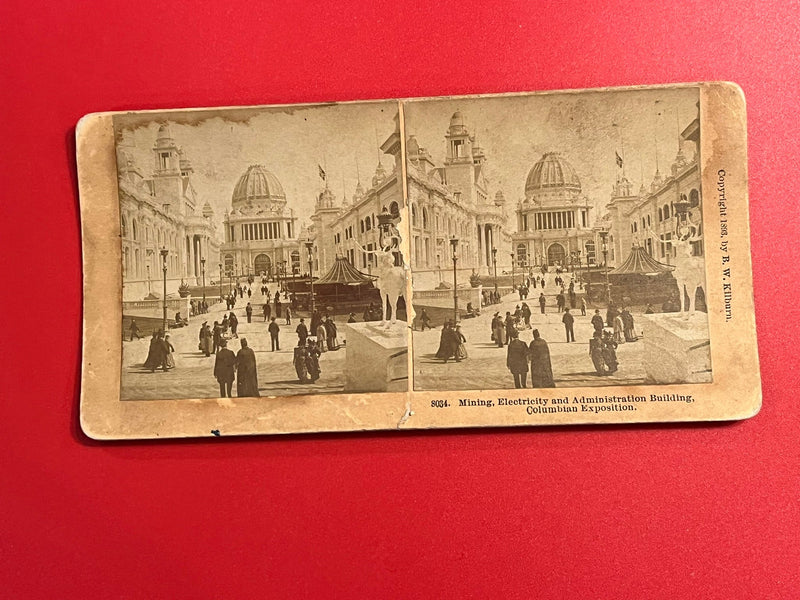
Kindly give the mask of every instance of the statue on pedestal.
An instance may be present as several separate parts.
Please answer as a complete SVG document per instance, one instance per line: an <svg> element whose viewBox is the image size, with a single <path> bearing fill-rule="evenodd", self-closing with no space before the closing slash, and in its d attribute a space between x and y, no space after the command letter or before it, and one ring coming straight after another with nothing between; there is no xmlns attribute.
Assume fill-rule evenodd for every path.
<svg viewBox="0 0 800 600"><path fill-rule="evenodd" d="M379 239L378 243L380 250L367 250L356 241L356 245L366 254L375 254L377 261L377 279L376 284L380 292L381 297L383 318L381 325L386 325L386 316L391 310L391 324L396 323L397 307L397 302L400 296L404 296L406 287L406 275L405 266L395 266L395 253L399 253L401 237L395 222L395 217L384 207L382 213L378 215Z"/></svg>

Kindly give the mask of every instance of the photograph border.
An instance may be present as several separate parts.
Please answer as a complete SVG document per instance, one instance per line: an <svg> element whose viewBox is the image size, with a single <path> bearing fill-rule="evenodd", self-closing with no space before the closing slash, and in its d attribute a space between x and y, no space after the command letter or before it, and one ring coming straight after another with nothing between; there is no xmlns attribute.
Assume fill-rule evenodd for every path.
<svg viewBox="0 0 800 600"><path fill-rule="evenodd" d="M466 98L529 95L574 94L693 86L700 87L701 159L708 315L714 380L710 383L531 390L525 396L549 399L576 396L675 394L692 395L693 402L645 402L634 411L607 411L571 413L529 413L524 404L497 406L497 399L521 397L516 389L451 392L413 391L413 337L409 335L409 391L395 393L314 395L285 397L120 401L122 274L115 143L111 112L86 115L76 128L84 274L83 360L81 381L80 420L83 431L93 439L127 439L429 428L486 427L561 424L663 422L733 420L754 416L762 404L754 312L747 189L746 112L743 91L732 83L693 83L668 85L462 96ZM425 99L397 99L401 133L401 175L407 212L408 203L403 102ZM720 240L720 210L716 199L721 192L726 205L727 235ZM409 218L404 214L402 251L409 258ZM459 400L492 399L495 406L459 406ZM412 305L408 319L413 319L410 275L407 279L407 305ZM723 282L723 256L732 274ZM718 191L719 171L725 171L723 191ZM114 293L107 292L111 281L117 283ZM728 242L725 248L711 240ZM218 108L181 110L226 110Z"/></svg>

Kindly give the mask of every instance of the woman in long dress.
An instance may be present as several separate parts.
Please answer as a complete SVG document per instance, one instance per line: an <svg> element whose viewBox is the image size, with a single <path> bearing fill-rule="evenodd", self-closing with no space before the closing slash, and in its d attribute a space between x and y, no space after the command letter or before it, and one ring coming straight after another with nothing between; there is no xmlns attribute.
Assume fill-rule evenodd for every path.
<svg viewBox="0 0 800 600"><path fill-rule="evenodd" d="M461 325L457 324L455 328L454 335L454 341L456 344L455 357L457 361L468 358L468 354L465 345L466 339L461 330Z"/></svg>
<svg viewBox="0 0 800 600"><path fill-rule="evenodd" d="M166 368L170 369L175 367L175 363L173 355L174 347L170 341L170 337L168 333L164 339L164 348L165 356L164 360Z"/></svg>
<svg viewBox="0 0 800 600"><path fill-rule="evenodd" d="M317 344L312 338L308 338L306 352L307 353L306 360L306 368L312 383L316 382L319 379L321 372L319 361L319 357L321 353L321 348L320 350L321 343Z"/></svg>
<svg viewBox="0 0 800 600"><path fill-rule="evenodd" d="M603 355L604 361L608 369L609 374L613 373L618 370L618 362L616 352L617 344L608 331L603 336Z"/></svg>
<svg viewBox="0 0 800 600"><path fill-rule="evenodd" d="M149 346L148 355L144 363L144 367L148 369L152 372L157 368L164 366L164 348L161 330L160 330L153 333Z"/></svg>
<svg viewBox="0 0 800 600"><path fill-rule="evenodd" d="M595 331L593 338L590 339L589 344L589 354L596 371L598 375L605 375L606 373L605 364L603 354L603 343L601 331Z"/></svg>
<svg viewBox="0 0 800 600"><path fill-rule="evenodd" d="M307 358L307 351L303 341L299 341L293 352L293 362L298 379L302 384L308 381Z"/></svg>
<svg viewBox="0 0 800 600"><path fill-rule="evenodd" d="M616 314L613 320L613 327L614 331L613 336L613 341L617 344L624 343L623 333L624 329L622 318L620 314Z"/></svg>
<svg viewBox="0 0 800 600"><path fill-rule="evenodd" d="M311 331L312 335L316 334L317 340L316 346L320 353L326 352L326 339L327 335L326 328L322 322L318 322L316 330L312 329Z"/></svg>
<svg viewBox="0 0 800 600"><path fill-rule="evenodd" d="M445 361L445 362L454 355L454 348L452 347L451 326L450 321L446 321L442 328L439 347L436 353L436 357Z"/></svg>
<svg viewBox="0 0 800 600"><path fill-rule="evenodd" d="M496 313L492 321L492 340L496 343L498 347L503 347L505 338L505 330L503 322L498 313Z"/></svg>
<svg viewBox="0 0 800 600"><path fill-rule="evenodd" d="M256 360L254 352L248 345L247 338L241 338L241 347L236 356L237 397L259 397Z"/></svg>
<svg viewBox="0 0 800 600"><path fill-rule="evenodd" d="M629 342L633 342L637 341L638 337L635 332L634 323L633 317L630 312L627 308L623 308L621 316L623 322L624 334L625 341Z"/></svg>

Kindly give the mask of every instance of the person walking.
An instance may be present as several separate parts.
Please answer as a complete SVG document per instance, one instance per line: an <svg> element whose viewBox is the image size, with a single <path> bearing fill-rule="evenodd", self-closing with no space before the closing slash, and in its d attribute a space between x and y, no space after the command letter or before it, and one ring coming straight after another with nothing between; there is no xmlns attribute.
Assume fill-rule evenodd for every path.
<svg viewBox="0 0 800 600"><path fill-rule="evenodd" d="M604 361L607 367L607 374L615 373L618 369L618 360L616 354L617 343L613 340L611 332L607 331L603 333L603 350L602 350Z"/></svg>
<svg viewBox="0 0 800 600"><path fill-rule="evenodd" d="M282 317L281 316L281 304L280 295L279 291L276 291L275 296L275 316L278 318Z"/></svg>
<svg viewBox="0 0 800 600"><path fill-rule="evenodd" d="M322 322L322 318L318 310L314 310L311 315L311 318L309 326L311 332L316 332L317 328Z"/></svg>
<svg viewBox="0 0 800 600"><path fill-rule="evenodd" d="M626 342L623 336L624 326L621 316L618 312L614 317L613 324L613 338L615 343L620 344Z"/></svg>
<svg viewBox="0 0 800 600"><path fill-rule="evenodd" d="M339 349L338 341L337 337L338 333L336 324L330 316L326 316L324 323L323 323L326 331L326 335L328 350L334 351Z"/></svg>
<svg viewBox="0 0 800 600"><path fill-rule="evenodd" d="M565 297L563 291L560 291L556 297L557 301L557 308L559 313L563 312L565 308Z"/></svg>
<svg viewBox="0 0 800 600"><path fill-rule="evenodd" d="M529 356L531 364L530 371L531 388L547 388L556 387L554 381L550 357L549 348L546 341L540 337L539 329L533 329L533 339L529 347Z"/></svg>
<svg viewBox="0 0 800 600"><path fill-rule="evenodd" d="M153 373L157 368L162 367L166 372L164 347L162 338L163 334L160 330L154 332L151 338L148 351L148 354L144 363L144 367L148 369Z"/></svg>
<svg viewBox="0 0 800 600"><path fill-rule="evenodd" d="M317 349L322 353L326 352L327 331L323 323L320 322L315 330L311 332L316 334L317 342Z"/></svg>
<svg viewBox="0 0 800 600"><path fill-rule="evenodd" d="M269 320L271 312L271 306L269 302L267 302L263 304L262 313L263 311L263 321L266 322Z"/></svg>
<svg viewBox="0 0 800 600"><path fill-rule="evenodd" d="M321 350L318 345L312 338L308 338L306 350L306 369L311 382L314 383L319 379L321 372L319 361L319 358L321 354Z"/></svg>
<svg viewBox="0 0 800 600"><path fill-rule="evenodd" d="M252 314L253 310L251 304L248 302L245 309L247 321L249 323L251 323Z"/></svg>
<svg viewBox="0 0 800 600"><path fill-rule="evenodd" d="M586 302L585 297L581 296L581 316L586 316L586 312L587 306Z"/></svg>
<svg viewBox="0 0 800 600"><path fill-rule="evenodd" d="M569 308L566 308L562 317L562 321L565 327L566 339L567 343L576 341L575 340L573 327L574 323L574 318L571 314Z"/></svg>
<svg viewBox="0 0 800 600"><path fill-rule="evenodd" d="M279 326L276 322L273 316L269 325L268 330L270 334L271 340L272 351L279 351L279 334L280 330Z"/></svg>
<svg viewBox="0 0 800 600"><path fill-rule="evenodd" d="M603 332L604 322L599 309L595 309L595 313L591 320L591 322L595 330L596 331Z"/></svg>
<svg viewBox="0 0 800 600"><path fill-rule="evenodd" d="M229 325L231 330L231 334L233 338L238 338L238 332L237 334L238 324L238 319L235 314L235 313L231 311L229 319Z"/></svg>
<svg viewBox="0 0 800 600"><path fill-rule="evenodd" d="M541 292L538 300L539 302L541 314L545 314L546 298L543 292Z"/></svg>
<svg viewBox="0 0 800 600"><path fill-rule="evenodd" d="M286 325L291 325L291 320L292 314L291 307L287 305L286 310L285 308L286 321Z"/></svg>
<svg viewBox="0 0 800 600"><path fill-rule="evenodd" d="M170 337L169 334L165 334L163 342L164 348L164 360L165 370L175 368L175 363L173 355L174 347L170 341Z"/></svg>
<svg viewBox="0 0 800 600"><path fill-rule="evenodd" d="M425 309L423 308L420 315L421 331L424 331L427 326L428 329L432 329L430 322L431 320Z"/></svg>
<svg viewBox="0 0 800 600"><path fill-rule="evenodd" d="M593 332L593 336L589 341L589 354L596 371L598 375L606 375L605 363L603 355L603 340L601 331L596 330Z"/></svg>
<svg viewBox="0 0 800 600"><path fill-rule="evenodd" d="M293 351L293 363L299 382L304 383L308 381L307 358L308 353L305 344L298 340L298 344Z"/></svg>
<svg viewBox="0 0 800 600"><path fill-rule="evenodd" d="M509 311L507 311L504 323L505 333L504 343L511 339L514 335L518 333L515 324L514 319Z"/></svg>
<svg viewBox="0 0 800 600"><path fill-rule="evenodd" d="M461 324L456 324L454 331L454 337L453 341L455 345L455 358L458 363L460 360L468 358L468 354L466 348L466 339L461 330Z"/></svg>
<svg viewBox="0 0 800 600"><path fill-rule="evenodd" d="M523 388L527 387L528 360L528 346L517 337L519 336L515 336L508 342L507 355L507 367L513 375L515 388Z"/></svg>
<svg viewBox="0 0 800 600"><path fill-rule="evenodd" d="M301 345L305 345L309 333L304 318L300 318L299 324L296 328L296 332L298 336L299 342Z"/></svg>
<svg viewBox="0 0 800 600"><path fill-rule="evenodd" d="M505 339L505 330L503 322L498 311L493 316L491 327L492 327L492 340L496 343L498 347L503 347Z"/></svg>
<svg viewBox="0 0 800 600"><path fill-rule="evenodd" d="M521 310L523 319L526 329L531 327L530 326L531 311L527 303L523 302Z"/></svg>
<svg viewBox="0 0 800 600"><path fill-rule="evenodd" d="M236 356L237 397L259 397L256 359L253 349L248 346L248 342L246 338L241 338L241 347Z"/></svg>
<svg viewBox="0 0 800 600"><path fill-rule="evenodd" d="M622 320L624 336L626 342L634 342L638 340L638 337L635 332L634 321L633 316L627 308L623 308L620 316Z"/></svg>
<svg viewBox="0 0 800 600"><path fill-rule="evenodd" d="M139 334L139 329L134 318L133 320L132 318L129 329L130 333L130 337L129 341L133 341L135 335L136 339L141 339L141 336Z"/></svg>
<svg viewBox="0 0 800 600"><path fill-rule="evenodd" d="M223 339L221 342L221 347L216 355L214 370L214 375L219 385L220 393L220 397L224 398L228 397L232 397L232 386L235 376L236 357L232 351L227 348L227 341Z"/></svg>

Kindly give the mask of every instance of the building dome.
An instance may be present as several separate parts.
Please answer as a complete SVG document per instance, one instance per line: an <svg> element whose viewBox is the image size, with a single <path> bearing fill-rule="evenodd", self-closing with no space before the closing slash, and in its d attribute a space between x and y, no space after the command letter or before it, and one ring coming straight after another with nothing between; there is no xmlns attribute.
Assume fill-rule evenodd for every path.
<svg viewBox="0 0 800 600"><path fill-rule="evenodd" d="M467 130L465 120L461 112L457 110L452 116L450 120L449 129L449 135L462 135L467 133Z"/></svg>
<svg viewBox="0 0 800 600"><path fill-rule="evenodd" d="M255 203L262 203L276 200L285 201L285 193L277 177L261 165L251 165L239 179L234 189L232 197L232 204L234 208L244 205Z"/></svg>
<svg viewBox="0 0 800 600"><path fill-rule="evenodd" d="M557 153L551 152L544 155L531 169L528 174L525 187L526 194L562 189L580 193L581 189L580 181L572 166Z"/></svg>

